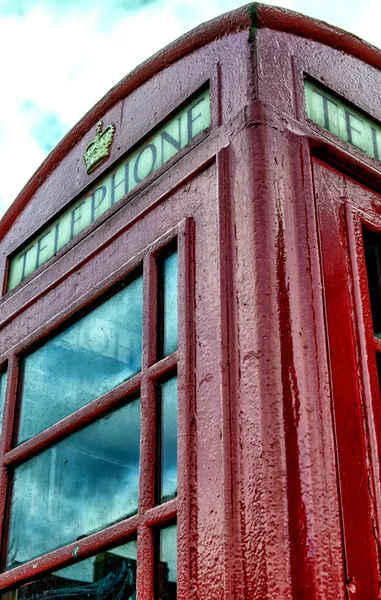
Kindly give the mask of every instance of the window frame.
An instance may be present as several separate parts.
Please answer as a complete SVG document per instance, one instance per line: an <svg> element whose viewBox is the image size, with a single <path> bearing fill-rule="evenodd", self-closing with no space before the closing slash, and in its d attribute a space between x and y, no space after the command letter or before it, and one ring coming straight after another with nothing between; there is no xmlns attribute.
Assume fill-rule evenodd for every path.
<svg viewBox="0 0 381 600"><path fill-rule="evenodd" d="M191 382L194 329L193 219L187 216L133 257L133 248L128 249L131 257L114 273L85 293L74 305L63 311L52 321L44 324L8 353L1 370L7 365L7 384L3 423L3 434L0 441L0 534L4 549L6 542L12 478L12 469L54 444L128 402L128 398L140 396L141 411L140 468L138 513L87 537L67 545L0 574L0 587L5 591L47 573L80 561L97 553L137 538L137 585L140 597L152 597L154 586L155 539L157 530L178 521L178 539L190 527L192 474L187 467L194 462L192 443L194 415L194 395ZM142 368L139 373L18 446L13 445L23 357L78 319L98 304L107 299L119 285L140 269L143 273L143 315ZM173 376L176 371L178 378L178 440L178 484L177 497L160 504L156 496L157 413L156 409L157 385ZM175 243L178 255L178 349L164 358L158 358L158 261L168 248L173 248ZM187 544L178 546L178 569L184 569L189 560Z"/></svg>
<svg viewBox="0 0 381 600"><path fill-rule="evenodd" d="M376 366L376 353L378 340L374 337L363 241L363 227L380 232L380 221L374 207L380 199L372 190L371 181L358 180L357 173L350 175L339 165L314 154L313 166L315 194L324 297L331 406L337 469L337 478L344 562L344 575L346 582L354 580L361 583L358 597L365 598L372 597L378 588L378 548L374 533L378 528L381 516L379 511L381 494L380 479L381 433L381 413L380 394Z"/></svg>

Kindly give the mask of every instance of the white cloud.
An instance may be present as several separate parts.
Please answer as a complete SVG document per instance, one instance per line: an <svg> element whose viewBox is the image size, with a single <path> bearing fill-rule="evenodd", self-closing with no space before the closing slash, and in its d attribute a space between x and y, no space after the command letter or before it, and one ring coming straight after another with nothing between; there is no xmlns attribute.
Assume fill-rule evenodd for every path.
<svg viewBox="0 0 381 600"><path fill-rule="evenodd" d="M381 5L379 0L367 0L366 5L366 10L363 5L361 10L356 11L356 22L355 31L360 37L381 48L380 29L379 25L381 18Z"/></svg>
<svg viewBox="0 0 381 600"><path fill-rule="evenodd" d="M32 126L31 116L20 110L26 100L44 110L54 113L69 129L114 85L134 67L182 33L174 12L169 4L148 7L135 13L123 14L123 20L116 21L112 28L102 26L104 11L102 6L96 4L85 14L81 12L69 13L57 19L55 13L48 13L39 8L32 9L23 19L9 17L0 19L0 52L3 59L0 65L0 76L3 92L0 97L0 129L2 133L0 148L1 179L0 186L0 209L11 202L42 161L45 155L30 134Z"/></svg>

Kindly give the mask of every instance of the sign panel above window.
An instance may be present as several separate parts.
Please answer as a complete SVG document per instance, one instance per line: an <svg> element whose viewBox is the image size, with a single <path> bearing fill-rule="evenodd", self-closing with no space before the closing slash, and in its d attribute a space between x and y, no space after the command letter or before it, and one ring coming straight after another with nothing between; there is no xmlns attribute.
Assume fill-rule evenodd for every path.
<svg viewBox="0 0 381 600"><path fill-rule="evenodd" d="M306 109L308 118L333 134L357 148L372 158L381 161L381 125L360 111L336 96L327 92L325 88L317 85L313 81L306 79L304 85L305 89Z"/></svg>
<svg viewBox="0 0 381 600"><path fill-rule="evenodd" d="M10 260L7 291L11 290L53 256L107 210L126 195L138 184L163 165L210 125L210 90L205 89L163 125L158 128L153 134L108 171L94 186L78 199L64 212Z"/></svg>

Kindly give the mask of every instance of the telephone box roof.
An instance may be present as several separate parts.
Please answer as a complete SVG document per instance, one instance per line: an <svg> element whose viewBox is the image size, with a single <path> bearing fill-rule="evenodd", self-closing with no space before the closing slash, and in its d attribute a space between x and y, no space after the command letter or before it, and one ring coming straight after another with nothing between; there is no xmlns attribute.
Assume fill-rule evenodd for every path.
<svg viewBox="0 0 381 600"><path fill-rule="evenodd" d="M258 28L266 28L285 32L319 42L353 56L370 65L381 70L381 50L350 33L321 21L290 10L258 3L250 3L240 8L222 15L202 24L179 38L135 68L110 90L66 135L46 158L8 209L0 221L0 239L4 236L40 185L52 172L73 147L97 122L101 117L119 101L161 71L185 56L220 38L240 31Z"/></svg>

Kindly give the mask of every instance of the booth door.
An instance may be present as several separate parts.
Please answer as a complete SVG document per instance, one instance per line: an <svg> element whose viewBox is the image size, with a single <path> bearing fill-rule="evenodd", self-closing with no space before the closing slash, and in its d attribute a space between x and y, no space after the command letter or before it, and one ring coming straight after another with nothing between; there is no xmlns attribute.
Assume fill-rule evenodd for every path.
<svg viewBox="0 0 381 600"><path fill-rule="evenodd" d="M331 384L332 412L336 444L339 493L341 509L347 593L349 599L368 600L380 598L380 473L381 411L379 382L381 378L381 218L380 214L381 198L367 188L318 160L314 160L314 180L321 251Z"/></svg>
<svg viewBox="0 0 381 600"><path fill-rule="evenodd" d="M1 599L54 597L134 598L137 581L137 599L188 597L196 583L195 572L203 583L199 598L221 597L223 590L223 564L224 498L221 474L222 455L219 364L220 320L217 165L208 164L168 192L164 178L123 207L42 274L41 292L4 325L3 333L9 349L2 364L1 389L6 389L0 490L8 489L1 507L4 523L1 588L11 589ZM54 278L64 266L66 275ZM213 577L208 576L213 563Z"/></svg>

